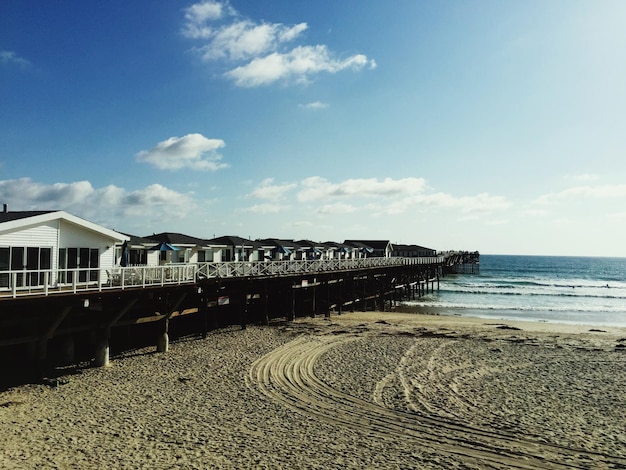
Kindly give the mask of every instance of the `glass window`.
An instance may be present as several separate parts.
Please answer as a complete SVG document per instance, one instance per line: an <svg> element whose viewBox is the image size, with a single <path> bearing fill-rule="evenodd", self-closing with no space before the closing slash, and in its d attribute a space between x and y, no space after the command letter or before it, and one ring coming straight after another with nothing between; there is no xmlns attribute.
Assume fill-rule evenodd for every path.
<svg viewBox="0 0 626 470"><path fill-rule="evenodd" d="M26 250L26 268L29 272L27 274L28 285L33 286L39 285L39 275L38 271L39 267L39 247L28 247Z"/></svg>
<svg viewBox="0 0 626 470"><path fill-rule="evenodd" d="M89 272L89 281L97 281L99 272L97 268L99 268L99 249L89 249L89 266L91 269Z"/></svg>
<svg viewBox="0 0 626 470"><path fill-rule="evenodd" d="M39 269L43 272L40 272L40 277L39 284L43 285L45 281L45 273L42 271L49 271L51 268L51 254L52 248L48 248L44 247L45 248L40 248L39 257ZM50 274L49 275L49 282L53 281L52 280Z"/></svg>
<svg viewBox="0 0 626 470"><path fill-rule="evenodd" d="M25 266L24 263L24 254L25 250L24 247L11 247L11 271L23 271ZM17 273L16 283L17 287L23 287L25 279L23 273Z"/></svg>
<svg viewBox="0 0 626 470"><path fill-rule="evenodd" d="M10 268L10 248L6 247L0 247L0 287L9 288L9 273L4 273L1 271L8 271Z"/></svg>
<svg viewBox="0 0 626 470"><path fill-rule="evenodd" d="M66 271L67 265L67 250L64 248L60 248L59 251L58 269L59 273L59 283L65 283L67 279L67 275Z"/></svg>

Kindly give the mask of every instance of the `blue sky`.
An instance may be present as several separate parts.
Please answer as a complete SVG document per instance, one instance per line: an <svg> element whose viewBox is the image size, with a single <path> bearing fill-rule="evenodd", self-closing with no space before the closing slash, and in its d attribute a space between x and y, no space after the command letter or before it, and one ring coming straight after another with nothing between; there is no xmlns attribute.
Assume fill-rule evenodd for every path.
<svg viewBox="0 0 626 470"><path fill-rule="evenodd" d="M487 253L626 256L626 2L620 1L342 1L255 0L222 2L142 1L4 1L0 5L0 198L11 210L62 209L119 231L141 235L170 230L200 237L235 235L254 238L275 237L318 240L383 239L435 248L477 250Z"/></svg>

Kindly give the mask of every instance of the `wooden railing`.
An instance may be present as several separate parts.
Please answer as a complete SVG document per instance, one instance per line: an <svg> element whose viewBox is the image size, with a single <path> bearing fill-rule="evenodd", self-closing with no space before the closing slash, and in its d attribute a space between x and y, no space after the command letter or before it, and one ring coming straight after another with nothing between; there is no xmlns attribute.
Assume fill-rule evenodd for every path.
<svg viewBox="0 0 626 470"><path fill-rule="evenodd" d="M387 258L374 257L370 258L317 260L272 261L249 262L245 261L233 262L215 262L176 264L171 264L160 266L143 266L115 267L111 269L91 269L83 268L52 270L40 270L0 271L0 298L14 298L24 296L45 296L57 293L75 293L116 289L139 288L194 283L204 279L248 277L276 277L292 275L354 270L390 266L415 265L441 265L444 261L442 257L401 258L395 257Z"/></svg>

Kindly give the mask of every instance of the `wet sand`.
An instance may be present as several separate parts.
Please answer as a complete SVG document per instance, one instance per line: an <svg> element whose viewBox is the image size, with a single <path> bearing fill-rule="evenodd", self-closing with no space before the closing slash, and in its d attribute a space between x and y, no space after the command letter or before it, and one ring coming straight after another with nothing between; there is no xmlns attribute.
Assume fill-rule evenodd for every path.
<svg viewBox="0 0 626 470"><path fill-rule="evenodd" d="M155 353L152 348L135 351L114 359L108 368L94 368L66 377L68 383L55 388L44 385L26 385L0 393L0 468L541 468L626 468L626 329L525 322L498 322L475 318L368 312L354 312L326 319L320 317L266 327L235 328L213 331L207 338L175 342L167 353Z"/></svg>

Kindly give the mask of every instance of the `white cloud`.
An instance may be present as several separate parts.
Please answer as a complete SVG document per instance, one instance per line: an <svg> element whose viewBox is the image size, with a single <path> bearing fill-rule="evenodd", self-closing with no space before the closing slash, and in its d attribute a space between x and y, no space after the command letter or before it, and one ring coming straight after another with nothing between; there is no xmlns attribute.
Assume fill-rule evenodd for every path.
<svg viewBox="0 0 626 470"><path fill-rule="evenodd" d="M579 174L577 175L567 175L566 177L567 179L583 183L584 182L591 182L596 181L600 178L599 175L595 174Z"/></svg>
<svg viewBox="0 0 626 470"><path fill-rule="evenodd" d="M269 178L265 180L249 194L249 196L261 199L278 200L282 198L285 193L293 189L298 186L295 184L287 184L279 185L273 184L273 179Z"/></svg>
<svg viewBox="0 0 626 470"><path fill-rule="evenodd" d="M187 37L193 39L210 39L214 33L213 29L205 23L209 21L214 21L219 19L226 15L235 14L234 10L227 4L211 1L207 1L194 4L185 9L185 22L183 27L182 34Z"/></svg>
<svg viewBox="0 0 626 470"><path fill-rule="evenodd" d="M4 50L0 50L0 64L13 64L17 65L21 67L26 67L31 65L30 61L19 56L13 51Z"/></svg>
<svg viewBox="0 0 626 470"><path fill-rule="evenodd" d="M484 193L473 196L455 196L450 194L438 192L439 193L422 194L418 194L411 196L393 199L384 203L377 202L368 205L368 210L374 215L379 216L404 214L410 211L433 209L450 209L459 211L465 214L474 214L489 213L506 209L510 207L510 203L503 196L494 196Z"/></svg>
<svg viewBox="0 0 626 470"><path fill-rule="evenodd" d="M336 214L344 214L351 213L356 211L355 207L349 204L341 203L336 203L332 204L325 204L318 208L316 212L323 215Z"/></svg>
<svg viewBox="0 0 626 470"><path fill-rule="evenodd" d="M224 13L225 6L221 3L212 1L204 1L206 2L197 3L190 6L185 9L185 18L188 22L198 24L202 23L208 20L215 20L221 18Z"/></svg>
<svg viewBox="0 0 626 470"><path fill-rule="evenodd" d="M290 27L286 27L281 24L273 24L265 23L257 25L245 19L220 28L210 35L210 42L198 49L204 60L211 60L225 58L232 60L247 60L274 50L281 44L294 39L307 28L306 22Z"/></svg>
<svg viewBox="0 0 626 470"><path fill-rule="evenodd" d="M289 26L280 23L258 22L248 19L241 19L238 13L227 3L209 1L193 5L185 10L185 21L182 31L183 36L203 42L195 49L204 61L223 60L228 68L235 62L246 62L227 71L224 76L242 87L253 87L271 84L277 81L299 83L308 83L314 75L324 72L333 73L348 69L359 70L369 64L370 69L376 68L376 62L359 53L343 60L330 53L326 45L299 45L288 51L284 49L285 44L297 40L308 27L307 23L303 22Z"/></svg>
<svg viewBox="0 0 626 470"><path fill-rule="evenodd" d="M317 101L305 104L300 104L299 107L305 109L317 110L321 109L325 109L329 107L329 104Z"/></svg>
<svg viewBox="0 0 626 470"><path fill-rule="evenodd" d="M287 205L272 204L268 203L259 204L255 205L242 209L243 212L246 212L260 214L273 214L285 211L291 208Z"/></svg>
<svg viewBox="0 0 626 470"><path fill-rule="evenodd" d="M137 161L148 163L160 169L169 170L177 170L183 168L189 168L197 170L206 170L215 171L229 166L220 162L222 157L216 151L226 145L222 139L209 139L200 134L189 134L182 137L171 137L164 141L160 142L153 148L149 150L143 150L136 155Z"/></svg>
<svg viewBox="0 0 626 470"><path fill-rule="evenodd" d="M292 184L275 184L271 177L263 181L247 196L274 201L283 200L289 192L295 191L295 200L302 204L302 210L326 216L353 213L361 211L376 217L403 214L423 210L451 210L476 217L501 211L510 208L511 204L505 197L483 193L467 196L457 196L441 192L432 192L423 178L410 177L397 179L389 178L349 179L335 183L318 176L313 176Z"/></svg>
<svg viewBox="0 0 626 470"><path fill-rule="evenodd" d="M608 218L616 222L617 222L621 223L626 221L626 212L617 212L609 214L608 213Z"/></svg>
<svg viewBox="0 0 626 470"><path fill-rule="evenodd" d="M544 217L549 215L549 212L544 209L528 209L523 212L523 214L528 216L531 217Z"/></svg>
<svg viewBox="0 0 626 470"><path fill-rule="evenodd" d="M407 196L424 191L426 187L426 181L421 178L414 178L410 177L396 180L389 178L379 181L375 178L367 179L349 179L339 183L330 183L327 179L315 176L307 178L300 183L302 187L297 196L300 201L306 202L311 201L326 200L330 198L348 196L382 197L403 196Z"/></svg>
<svg viewBox="0 0 626 470"><path fill-rule="evenodd" d="M543 203L550 203L558 201L574 199L607 199L626 198L626 184L607 184L603 185L593 186L589 185L572 187L556 193L549 193L538 197L536 202Z"/></svg>
<svg viewBox="0 0 626 470"><path fill-rule="evenodd" d="M29 178L16 179L0 181L0 199L8 204L10 210L64 210L73 214L112 228L119 225L124 218L131 218L138 220L173 218L181 218L194 210L196 205L190 196L177 192L158 184L153 184L142 189L131 191L112 185L95 189L89 181L66 183L45 184L33 181Z"/></svg>
<svg viewBox="0 0 626 470"><path fill-rule="evenodd" d="M252 87L270 84L280 80L288 82L305 83L310 82L310 77L322 72L335 73L345 69L352 69L357 70L365 66L368 62L368 58L360 53L343 60L334 59L329 53L325 44L315 46L299 46L287 53L274 52L266 56L253 59L249 64L235 68L224 75L234 80L237 85L243 87Z"/></svg>

